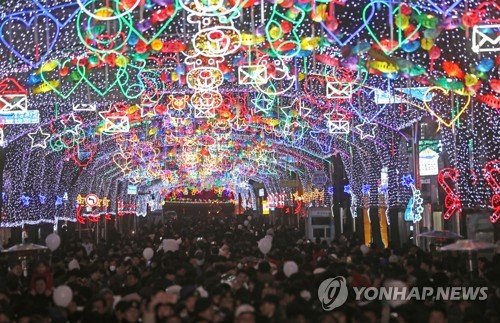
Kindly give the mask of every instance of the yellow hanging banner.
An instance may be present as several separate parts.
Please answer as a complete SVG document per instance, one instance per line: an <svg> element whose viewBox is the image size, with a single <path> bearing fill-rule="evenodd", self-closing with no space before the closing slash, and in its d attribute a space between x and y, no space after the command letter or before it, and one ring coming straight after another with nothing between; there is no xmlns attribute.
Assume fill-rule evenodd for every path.
<svg viewBox="0 0 500 323"><path fill-rule="evenodd" d="M369 246L371 244L372 238L371 229L371 225L369 215L369 208L363 208L364 224L364 235L365 245Z"/></svg>

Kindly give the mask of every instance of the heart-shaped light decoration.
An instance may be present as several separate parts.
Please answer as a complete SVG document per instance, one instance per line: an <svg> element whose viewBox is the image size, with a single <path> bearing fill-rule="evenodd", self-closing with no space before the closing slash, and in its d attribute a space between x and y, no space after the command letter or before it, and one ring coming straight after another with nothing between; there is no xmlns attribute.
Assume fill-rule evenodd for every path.
<svg viewBox="0 0 500 323"><path fill-rule="evenodd" d="M98 94L103 97L107 94L116 86L121 82L119 81L128 74L127 65L118 68L113 72L107 74L110 75L114 75L114 81L110 82L106 87L98 87L100 86L93 83L96 82L88 78L91 76L92 71L96 71L98 69L96 68L91 69L89 73L86 73L86 67L81 65L77 64L77 71L79 75L85 82L91 88ZM103 81L103 78L97 78L97 81ZM108 71L114 71L111 67Z"/></svg>
<svg viewBox="0 0 500 323"><path fill-rule="evenodd" d="M366 28L369 33L373 39L379 46L386 55L389 55L401 47L405 43L411 40L414 35L419 31L422 25L419 23L415 29L408 35L404 39L403 36L404 32L401 28L397 28L397 43L391 44L390 50L387 50L378 37L368 23L366 23ZM372 7L380 5L385 6L390 9L390 5L386 2L381 0L371 1L364 9L363 12L363 20L367 22L367 13L369 9L373 10ZM390 14L395 15L401 15L401 6L397 6ZM414 10L420 15L421 14L419 10L415 8L411 8Z"/></svg>
<svg viewBox="0 0 500 323"><path fill-rule="evenodd" d="M471 96L467 94L467 100L466 104L462 107L452 120L448 121L447 121L441 116L432 108L429 105L427 100L424 100L424 106L429 113L435 117L436 117L437 121L447 127L451 127L460 117L467 109L469 106L471 102ZM435 86L429 88L426 92L424 96L424 98L428 98L428 95L433 91L439 91L443 93L445 95L447 95L450 91L441 87Z"/></svg>
<svg viewBox="0 0 500 323"><path fill-rule="evenodd" d="M44 14L36 15L27 21L22 14L10 16L8 19L4 20L0 26L0 41L15 55L28 65L35 68L45 62L47 57L51 52L56 43L60 28L58 24L54 20L52 15ZM7 28L8 23L16 22L22 25L24 25L25 29L36 28L39 24L44 25L47 23L36 23L40 17L45 17L55 25L55 32L51 32L49 35L50 39L47 46L46 51L38 55L32 54L21 53L19 48L7 39L11 38L4 35L4 28ZM27 32L30 36L34 32ZM21 45L27 45L24 41ZM34 58L30 57L34 55Z"/></svg>
<svg viewBox="0 0 500 323"><path fill-rule="evenodd" d="M46 79L51 75L47 73L41 73L41 78L44 83L63 99L66 99L71 96L76 89L83 81L83 78L74 70L75 74L78 75L78 80L73 80L73 84L69 88L67 92L62 89L66 87L61 81L60 87L54 87L52 82ZM58 63L59 68L58 71L60 72L65 69L69 68L72 60L68 58ZM71 78L71 72L69 72L66 78ZM85 66L80 67L85 69Z"/></svg>
<svg viewBox="0 0 500 323"><path fill-rule="evenodd" d="M343 47L350 43L354 39L365 29L374 16L375 12L375 7L372 6L368 17L364 18L362 23L356 27L355 31L349 32L343 32L349 35L346 39L341 39L337 37L330 27L329 24L322 21L320 23L324 30L327 32L328 36L337 42L339 46ZM330 21L334 21L335 17L328 17Z"/></svg>

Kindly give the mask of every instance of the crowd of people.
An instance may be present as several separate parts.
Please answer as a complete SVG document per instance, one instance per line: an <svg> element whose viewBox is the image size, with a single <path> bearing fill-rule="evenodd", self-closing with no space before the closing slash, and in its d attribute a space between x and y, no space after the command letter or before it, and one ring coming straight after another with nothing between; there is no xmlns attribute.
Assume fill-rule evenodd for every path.
<svg viewBox="0 0 500 323"><path fill-rule="evenodd" d="M500 300L500 255L494 255L492 259L480 258L474 273L468 273L465 257L459 253L443 253L432 248L426 252L413 245L398 247L365 246L355 237L342 235L330 242L318 240L310 241L303 237L304 230L286 226L270 227L262 218L224 217L181 218L170 223L139 227L132 235L113 234L95 244L90 238L80 240L76 234L63 235L60 247L38 260L29 262L27 270L19 259L6 253L1 256L0 271L0 323L18 322L22 323L77 322L89 323L136 322L155 323L210 322L322 322L326 323L367 322L428 322L432 323L455 322L499 322ZM383 286L388 280L409 286L488 286L488 300L471 300L437 301L432 299L397 302L356 300L350 290L356 286L375 287ZM318 297L318 288L325 279L339 276L346 277L350 292L346 303L331 311L325 311ZM68 286L72 291L67 306L55 301L54 292L61 286ZM271 250L264 256L258 242L265 236L272 241ZM283 269L285 262L294 262L296 270Z"/></svg>

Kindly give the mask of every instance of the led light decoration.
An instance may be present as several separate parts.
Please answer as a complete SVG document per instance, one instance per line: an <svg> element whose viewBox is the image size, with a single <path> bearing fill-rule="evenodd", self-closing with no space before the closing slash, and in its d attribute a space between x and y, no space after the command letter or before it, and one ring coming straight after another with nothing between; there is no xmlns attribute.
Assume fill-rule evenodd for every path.
<svg viewBox="0 0 500 323"><path fill-rule="evenodd" d="M500 184L497 180L495 176L499 176L497 175L500 174L500 160L492 160L487 163L484 168L483 172L485 179L488 184L492 189L494 193L491 199L491 206L493 209L493 213L490 217L490 223L496 223L500 217Z"/></svg>
<svg viewBox="0 0 500 323"><path fill-rule="evenodd" d="M50 134L46 133L42 131L41 127L38 127L35 133L28 133L28 136L31 140L31 148L39 147L43 149L47 148L47 141L50 137Z"/></svg>
<svg viewBox="0 0 500 323"><path fill-rule="evenodd" d="M462 206L460 198L460 194L456 192L456 188L452 187L447 180L454 184L458 182L459 174L457 170L450 168L446 168L439 171L438 177L438 182L445 192L447 194L445 198L445 204L446 210L442 216L448 221L454 214L459 213L456 215L461 216Z"/></svg>
<svg viewBox="0 0 500 323"><path fill-rule="evenodd" d="M1 8L0 39L0 72L9 77L0 83L0 106L7 157L5 172L5 227L22 223L53 222L67 214L75 221L76 205L59 200L64 191L70 201L83 191L137 205L137 215L146 215L147 200L129 200L116 183L124 179L142 190L200 189L211 183L241 184L254 180L272 188L271 194L283 194L284 210L294 201L302 213L308 205L329 204L309 188L312 170L321 168L333 155L341 157L350 184L353 215L356 207L400 207L407 204L412 192L401 184L401 175L410 172L407 155L408 128L428 117L444 126L439 129L444 148L442 160L462 175L455 184L464 208L488 208L491 203L491 188L480 174L486 160L498 160L499 100L497 45L498 6L494 1L456 0L397 3L382 1L317 1L306 5L300 1L267 3L251 1L146 1L141 7L138 1L99 0L27 2L7 0ZM305 201L290 196L276 182L292 173L296 173L306 190ZM33 197L29 205L19 209L21 192ZM378 185L383 167L387 167L388 185ZM92 222L111 214L112 209L84 219ZM479 53L462 51L472 44ZM364 193L363 184L370 185L370 194ZM41 204L38 195L46 196L46 203ZM108 116L115 120L106 124ZM247 206L251 198L245 195Z"/></svg>
<svg viewBox="0 0 500 323"><path fill-rule="evenodd" d="M422 220L422 215L424 210L422 206L423 200L421 197L421 191L415 187L415 182L412 175L405 175L402 177L401 184L404 186L410 188L412 192L412 196L409 201L406 208L405 215L405 221L413 221L414 224Z"/></svg>
<svg viewBox="0 0 500 323"><path fill-rule="evenodd" d="M375 131L378 125L375 123L365 123L357 125L356 124L356 129L359 131L361 139L370 138L375 138Z"/></svg>

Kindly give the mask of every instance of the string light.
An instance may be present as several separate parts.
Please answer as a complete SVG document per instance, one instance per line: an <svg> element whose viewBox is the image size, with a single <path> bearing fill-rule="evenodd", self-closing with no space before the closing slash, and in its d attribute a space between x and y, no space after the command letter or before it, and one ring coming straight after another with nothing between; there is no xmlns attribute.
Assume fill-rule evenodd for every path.
<svg viewBox="0 0 500 323"><path fill-rule="evenodd" d="M471 0L467 2L447 1L439 5L432 1L395 5L390 13L384 1L355 1L317 2L310 13L298 2L289 9L278 3L261 3L261 14L253 14L252 5L243 2L190 5L183 1L168 5L160 2L151 3L140 10L132 5L121 11L116 0L106 9L104 1L42 3L34 0L30 4L9 0L0 7L5 14L0 29L0 56L7 58L0 63L0 75L13 78L27 87L27 110L40 112L37 126L7 124L3 130L9 152L5 169L6 225L51 220L73 214L76 206L69 202L80 192L98 192L114 200L125 197L126 193L118 190L117 180L123 179L149 188L158 180L167 191L182 187L204 187L206 183L227 182L231 185L250 179L269 183L295 172L305 188L309 186L311 172L324 167L325 159L340 154L350 184L351 206L380 206L379 194L383 194L389 207L406 205L412 193L401 184L400 176L409 172L404 129L430 114L444 125L441 132L446 154L451 166L461 173L455 185L463 207L488 207L491 203L491 189L481 172L485 160L499 159L499 117L494 104L498 94L494 93L495 67L489 67L495 58L491 52L483 52L480 58L463 49L472 47L466 35L469 28L490 24L498 18L490 2ZM120 142L119 137L103 130L106 123L95 116L116 104L120 104L128 142ZM327 185L316 194L312 188L305 197L319 205L328 204L329 189ZM377 89L392 95L397 88L399 103L373 104ZM419 99L404 90L423 86L445 89ZM138 197L137 214L144 215L147 201ZM387 166L388 184L380 187L380 172ZM22 192L31 199L29 205L19 208ZM75 105L91 105L95 111L74 110ZM250 81L244 82L240 76L242 70L251 73ZM131 156L133 145L144 148L141 153ZM112 27L102 28L107 20L116 20ZM453 18L455 13L467 17L462 21ZM335 9L335 15L327 14L328 6ZM181 11L187 12L190 20L183 19ZM279 184L273 193L283 194Z"/></svg>

